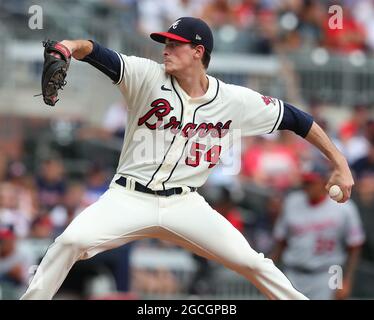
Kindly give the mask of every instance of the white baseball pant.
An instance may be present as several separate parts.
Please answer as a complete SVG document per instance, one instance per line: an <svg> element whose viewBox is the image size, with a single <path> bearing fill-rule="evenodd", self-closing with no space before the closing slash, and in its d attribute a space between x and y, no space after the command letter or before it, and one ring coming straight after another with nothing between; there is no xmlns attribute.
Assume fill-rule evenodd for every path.
<svg viewBox="0 0 374 320"><path fill-rule="evenodd" d="M21 299L52 299L76 261L89 258L99 253L125 244L135 240L151 237L170 241L206 258L218 262L242 275L250 281L269 299L308 299L295 289L287 278L271 261L252 249L242 234L235 228L220 214L211 208L204 198L196 192L187 192L183 194L166 197L153 195L135 191L112 182L108 190L94 203L77 216L60 236L56 238L44 257L28 289Z"/></svg>

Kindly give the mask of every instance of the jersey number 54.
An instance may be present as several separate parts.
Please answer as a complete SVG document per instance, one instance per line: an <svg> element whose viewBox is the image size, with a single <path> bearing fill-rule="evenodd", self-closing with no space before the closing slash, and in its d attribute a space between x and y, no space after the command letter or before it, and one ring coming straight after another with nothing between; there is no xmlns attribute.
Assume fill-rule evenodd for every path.
<svg viewBox="0 0 374 320"><path fill-rule="evenodd" d="M212 168L218 163L222 147L219 145L213 145L209 150L205 152L206 148L206 145L199 143L195 142L191 144L191 147L189 153L191 155L186 158L185 163L190 166L195 167L199 166L200 163L203 158L205 161L210 163L208 168Z"/></svg>

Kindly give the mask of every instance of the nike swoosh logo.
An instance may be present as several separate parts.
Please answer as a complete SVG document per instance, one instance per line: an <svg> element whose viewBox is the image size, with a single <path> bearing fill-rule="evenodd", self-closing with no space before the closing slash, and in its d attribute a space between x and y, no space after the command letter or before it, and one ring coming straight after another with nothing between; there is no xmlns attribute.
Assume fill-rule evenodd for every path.
<svg viewBox="0 0 374 320"><path fill-rule="evenodd" d="M173 91L170 89L165 87L165 85L162 85L161 88L161 90L166 91Z"/></svg>

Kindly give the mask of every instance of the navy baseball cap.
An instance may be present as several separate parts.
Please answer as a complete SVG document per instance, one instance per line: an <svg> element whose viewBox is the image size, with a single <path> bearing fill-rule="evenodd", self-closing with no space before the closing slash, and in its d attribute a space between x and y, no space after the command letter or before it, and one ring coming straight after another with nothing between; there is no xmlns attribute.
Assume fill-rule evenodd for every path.
<svg viewBox="0 0 374 320"><path fill-rule="evenodd" d="M165 43L166 39L174 40L186 43L191 43L199 45L203 45L206 51L211 54L213 47L213 35L211 30L209 26L202 20L198 18L190 17L181 17L174 22L169 28L167 32L159 32L151 33L150 36L153 40L161 43Z"/></svg>

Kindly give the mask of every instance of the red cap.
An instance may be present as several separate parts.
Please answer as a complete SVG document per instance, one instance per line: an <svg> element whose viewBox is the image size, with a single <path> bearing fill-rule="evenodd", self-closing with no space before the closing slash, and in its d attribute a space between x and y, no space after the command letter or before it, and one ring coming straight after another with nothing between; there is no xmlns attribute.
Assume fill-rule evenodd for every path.
<svg viewBox="0 0 374 320"><path fill-rule="evenodd" d="M3 228L5 229L0 229L0 240L9 240L14 239L16 238L14 233L9 229L7 229Z"/></svg>
<svg viewBox="0 0 374 320"><path fill-rule="evenodd" d="M306 173L302 173L301 177L303 182L315 182L320 181L324 178L319 174L314 172L304 172Z"/></svg>
<svg viewBox="0 0 374 320"><path fill-rule="evenodd" d="M301 178L303 182L319 182L325 180L328 175L328 170L327 166L323 165L324 164L313 163L309 169L303 171L301 175Z"/></svg>

